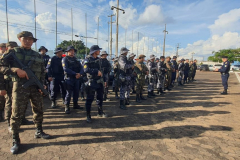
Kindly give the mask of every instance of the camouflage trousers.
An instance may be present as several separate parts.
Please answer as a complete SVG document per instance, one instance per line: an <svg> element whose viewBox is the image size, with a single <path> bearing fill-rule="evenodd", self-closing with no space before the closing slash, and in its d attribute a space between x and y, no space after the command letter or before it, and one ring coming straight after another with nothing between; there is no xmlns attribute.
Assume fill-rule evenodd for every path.
<svg viewBox="0 0 240 160"><path fill-rule="evenodd" d="M143 88L145 84L145 76L138 75L138 76L136 80L136 94L141 94L143 90Z"/></svg>
<svg viewBox="0 0 240 160"><path fill-rule="evenodd" d="M5 96L5 101L6 99L5 106L5 119L9 121L11 117L12 111L12 96L13 82L11 81L8 81L4 82L8 84L6 84L7 86L7 94Z"/></svg>
<svg viewBox="0 0 240 160"><path fill-rule="evenodd" d="M165 86L167 87L171 85L172 77L172 72L170 71L168 71L166 76L167 76L165 83L166 83Z"/></svg>
<svg viewBox="0 0 240 160"><path fill-rule="evenodd" d="M184 74L184 72L183 71L179 71L179 73L178 82L182 82Z"/></svg>
<svg viewBox="0 0 240 160"><path fill-rule="evenodd" d="M148 88L148 92L150 92L154 90L154 86L156 82L156 75L149 75L149 81Z"/></svg>
<svg viewBox="0 0 240 160"><path fill-rule="evenodd" d="M159 75L158 78L157 88L159 89L162 88L163 89L165 85L165 77L166 79L165 75Z"/></svg>
<svg viewBox="0 0 240 160"><path fill-rule="evenodd" d="M42 127L43 117L43 98L41 94L36 87L37 86L31 86L26 89L25 89L21 86L25 83L22 83L22 81L18 81L20 82L15 82L13 83L12 98L12 112L11 119L10 123L13 131L13 134L18 134L22 119L23 116L24 118L26 107L27 109L28 101L30 100L32 108L33 116L33 120L35 124L36 127Z"/></svg>
<svg viewBox="0 0 240 160"><path fill-rule="evenodd" d="M0 111L4 111L5 104L5 100L4 96L0 96Z"/></svg>
<svg viewBox="0 0 240 160"><path fill-rule="evenodd" d="M121 85L120 90L120 100L124 100L126 98L130 98L131 83L131 77L130 76L126 76L125 78L125 82Z"/></svg>

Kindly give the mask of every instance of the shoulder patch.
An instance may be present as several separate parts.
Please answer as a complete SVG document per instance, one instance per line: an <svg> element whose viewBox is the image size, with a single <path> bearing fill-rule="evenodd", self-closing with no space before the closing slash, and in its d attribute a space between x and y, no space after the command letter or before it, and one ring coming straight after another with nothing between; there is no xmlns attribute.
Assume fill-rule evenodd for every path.
<svg viewBox="0 0 240 160"><path fill-rule="evenodd" d="M84 65L84 69L88 68L87 67L87 65Z"/></svg>

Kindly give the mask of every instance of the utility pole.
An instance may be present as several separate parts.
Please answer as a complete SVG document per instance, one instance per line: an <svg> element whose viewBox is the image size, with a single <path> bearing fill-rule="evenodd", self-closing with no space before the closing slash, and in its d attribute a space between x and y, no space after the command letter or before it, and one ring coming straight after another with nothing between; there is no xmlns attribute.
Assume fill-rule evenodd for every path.
<svg viewBox="0 0 240 160"><path fill-rule="evenodd" d="M125 48L126 46L126 38L127 30L125 28Z"/></svg>
<svg viewBox="0 0 240 160"><path fill-rule="evenodd" d="M112 22L108 22L108 55L109 53L109 24ZM110 59L111 61L111 56Z"/></svg>
<svg viewBox="0 0 240 160"><path fill-rule="evenodd" d="M133 45L133 29L132 32L132 52L134 52Z"/></svg>
<svg viewBox="0 0 240 160"><path fill-rule="evenodd" d="M99 33L99 16L98 19L98 23L97 36L97 44L98 46Z"/></svg>
<svg viewBox="0 0 240 160"><path fill-rule="evenodd" d="M86 34L86 38L87 36L87 13L85 13L85 24ZM85 57L87 57L87 37L86 39L85 52Z"/></svg>
<svg viewBox="0 0 240 160"><path fill-rule="evenodd" d="M71 19L72 31L72 47L73 45L73 18L72 7L71 10Z"/></svg>
<svg viewBox="0 0 240 160"><path fill-rule="evenodd" d="M8 4L7 6L7 0L5 0L6 4L6 17L7 31L7 39L9 43L9 34L8 21L8 13L7 8Z"/></svg>
<svg viewBox="0 0 240 160"><path fill-rule="evenodd" d="M117 0L117 7L112 6L111 9L112 10L116 9L117 10L116 13L116 44L115 57L119 56L118 55L118 38L119 26L118 21L119 23L119 10L123 11L123 14L125 14L125 11L124 10L119 8L119 0Z"/></svg>
<svg viewBox="0 0 240 160"><path fill-rule="evenodd" d="M165 30L163 31L164 33L164 38L163 51L163 56L165 56L165 44L166 36L166 32L168 35L168 31L166 31L166 23L165 26Z"/></svg>
<svg viewBox="0 0 240 160"><path fill-rule="evenodd" d="M56 48L57 46L57 0L56 1Z"/></svg>
<svg viewBox="0 0 240 160"><path fill-rule="evenodd" d="M110 30L110 56L112 60L112 39L113 41L112 34L112 24L114 23L116 23L112 21L112 17L116 15L115 14L107 16L111 18L111 20L110 25L111 23Z"/></svg>
<svg viewBox="0 0 240 160"><path fill-rule="evenodd" d="M156 41L156 56L157 54L158 41Z"/></svg>
<svg viewBox="0 0 240 160"><path fill-rule="evenodd" d="M34 0L34 8L35 22L35 38L37 38L36 33L36 0ZM35 51L37 51L37 42L35 42Z"/></svg>
<svg viewBox="0 0 240 160"><path fill-rule="evenodd" d="M179 55L178 55L179 43L178 43L176 55L177 59Z"/></svg>
<svg viewBox="0 0 240 160"><path fill-rule="evenodd" d="M138 33L138 41L137 52L137 56L138 58L138 54L139 44L139 31Z"/></svg>
<svg viewBox="0 0 240 160"><path fill-rule="evenodd" d="M191 55L192 53L192 62L193 60L193 55L196 53L192 52Z"/></svg>
<svg viewBox="0 0 240 160"><path fill-rule="evenodd" d="M145 36L144 36L143 49L143 53L144 55L144 51L145 47L144 49L145 43Z"/></svg>

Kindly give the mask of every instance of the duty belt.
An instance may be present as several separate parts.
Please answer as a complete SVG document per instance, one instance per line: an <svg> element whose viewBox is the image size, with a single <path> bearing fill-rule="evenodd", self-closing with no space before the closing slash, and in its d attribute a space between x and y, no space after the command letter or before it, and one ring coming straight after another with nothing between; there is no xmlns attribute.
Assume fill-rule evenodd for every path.
<svg viewBox="0 0 240 160"><path fill-rule="evenodd" d="M220 73L223 75L230 74L228 73Z"/></svg>

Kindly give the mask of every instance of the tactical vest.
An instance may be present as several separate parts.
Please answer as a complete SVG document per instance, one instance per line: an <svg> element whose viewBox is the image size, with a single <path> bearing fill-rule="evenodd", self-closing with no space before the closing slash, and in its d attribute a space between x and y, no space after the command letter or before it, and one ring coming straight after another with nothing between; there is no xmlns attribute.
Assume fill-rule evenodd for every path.
<svg viewBox="0 0 240 160"><path fill-rule="evenodd" d="M80 63L77 59L76 57L72 57L66 56L67 61L68 65L68 68L73 71L77 73L81 73L80 72L81 67L80 69ZM69 75L66 73L64 74L67 74L67 77L71 77L71 78L76 76Z"/></svg>
<svg viewBox="0 0 240 160"><path fill-rule="evenodd" d="M87 58L88 62L88 68L91 69L95 69L100 70L100 68L99 59L94 60L93 58L89 57ZM87 72L87 77L88 79L92 79L97 80L101 78L102 77L100 77L96 75L91 75L88 73Z"/></svg>
<svg viewBox="0 0 240 160"><path fill-rule="evenodd" d="M52 71L53 76L60 76L64 74L63 68L62 65L62 61L61 63L62 59L63 58L59 58L55 56L54 56L51 61L52 65L51 63Z"/></svg>
<svg viewBox="0 0 240 160"><path fill-rule="evenodd" d="M104 74L106 74L110 72L109 68L110 69L109 61L105 58L104 58L100 60L102 60L102 67L101 65L103 72L104 70Z"/></svg>
<svg viewBox="0 0 240 160"><path fill-rule="evenodd" d="M40 54L32 50L24 50L23 48L15 47L14 49L16 57L24 64L22 65L28 66L36 76L40 81L41 79L42 73L45 72L41 69L43 69L44 62ZM12 81L19 81L20 79L19 77L15 76L12 79ZM11 67L19 67L17 63L14 62ZM28 65L30 61L34 61L33 62L31 66L29 66Z"/></svg>

